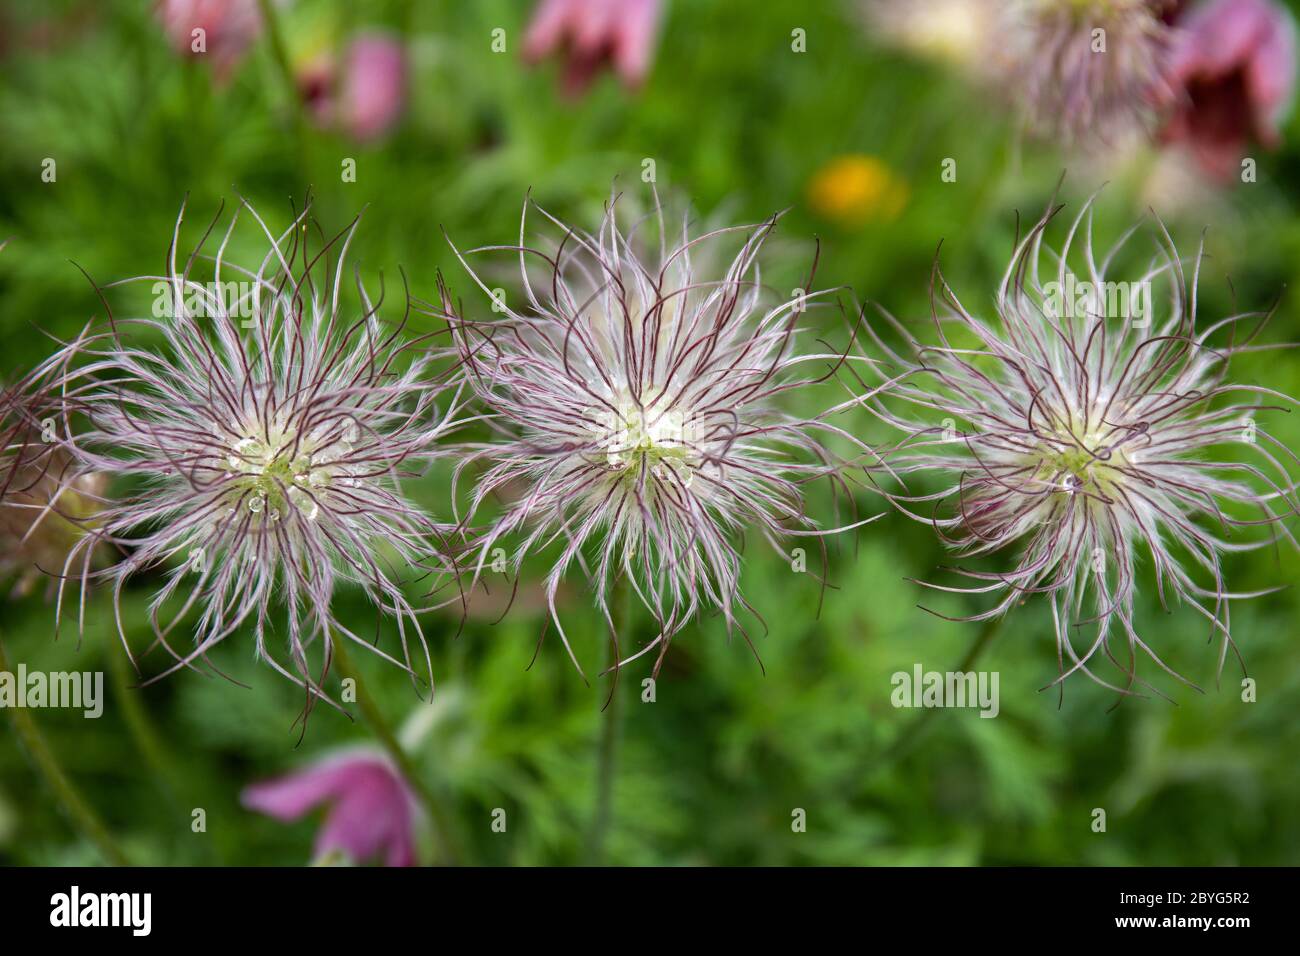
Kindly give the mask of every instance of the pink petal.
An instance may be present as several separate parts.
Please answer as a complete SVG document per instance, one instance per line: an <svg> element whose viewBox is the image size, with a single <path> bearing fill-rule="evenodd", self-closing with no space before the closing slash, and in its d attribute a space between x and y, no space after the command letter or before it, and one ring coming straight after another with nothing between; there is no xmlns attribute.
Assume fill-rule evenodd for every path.
<svg viewBox="0 0 1300 956"><path fill-rule="evenodd" d="M523 46L523 53L526 60L535 61L551 53L559 47L567 24L571 14L572 0L542 0L535 13L526 33Z"/></svg>
<svg viewBox="0 0 1300 956"><path fill-rule="evenodd" d="M614 29L627 8L624 0L608 0L604 2L588 0L578 0L579 11L571 23L574 47L577 52L590 56L598 55L612 44Z"/></svg>
<svg viewBox="0 0 1300 956"><path fill-rule="evenodd" d="M1261 131L1276 138L1278 123L1293 95L1296 66L1295 39L1295 24L1287 15L1279 14L1276 22L1247 65L1247 82L1254 111Z"/></svg>
<svg viewBox="0 0 1300 956"><path fill-rule="evenodd" d="M295 821L313 808L335 796L346 783L351 774L350 761L337 759L309 767L303 770L246 787L241 794L241 802L246 807L283 821Z"/></svg>
<svg viewBox="0 0 1300 956"><path fill-rule="evenodd" d="M379 760L353 766L347 787L327 815L325 823L317 837L315 848L318 856L338 850L359 863L384 855L387 865L411 865L414 859L414 850L411 801L405 785L385 762Z"/></svg>
<svg viewBox="0 0 1300 956"><path fill-rule="evenodd" d="M350 46L344 68L343 89L341 93L340 115L344 126L353 137L362 141L373 140L383 135L396 123L404 107L406 91L406 67L405 54L401 43L386 36L373 35L358 37Z"/></svg>
<svg viewBox="0 0 1300 956"><path fill-rule="evenodd" d="M616 40L614 48L614 58L615 64L624 82L630 86L638 86L647 76L657 37L661 6L658 0L628 0L622 19L616 27Z"/></svg>
<svg viewBox="0 0 1300 956"><path fill-rule="evenodd" d="M1184 81L1195 75L1216 76L1228 73L1247 59L1266 34L1276 15L1265 0L1212 0L1194 9L1182 29L1181 38L1173 58L1172 70L1176 79Z"/></svg>

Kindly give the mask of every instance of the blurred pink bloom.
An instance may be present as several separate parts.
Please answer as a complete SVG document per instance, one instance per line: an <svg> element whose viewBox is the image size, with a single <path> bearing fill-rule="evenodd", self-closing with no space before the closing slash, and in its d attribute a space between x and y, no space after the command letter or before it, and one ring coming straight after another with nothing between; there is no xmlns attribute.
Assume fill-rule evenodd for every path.
<svg viewBox="0 0 1300 956"><path fill-rule="evenodd" d="M561 52L564 63L563 89L567 95L576 96L588 87L602 67L611 63L628 88L638 87L648 74L662 11L662 0L541 0L529 26L522 51L527 62L536 62L552 53Z"/></svg>
<svg viewBox="0 0 1300 956"><path fill-rule="evenodd" d="M400 41L383 34L361 34L352 41L345 52L341 66L332 54L323 54L301 65L297 70L297 81L300 95L313 121L321 127L340 127L353 139L364 142L378 139L390 131L401 115L406 100L407 70L405 53Z"/></svg>
<svg viewBox="0 0 1300 956"><path fill-rule="evenodd" d="M342 85L339 95L339 121L353 138L360 141L374 140L388 132L401 115L406 95L406 60L402 45L398 40L379 34L357 36L348 50L343 68Z"/></svg>
<svg viewBox="0 0 1300 956"><path fill-rule="evenodd" d="M1179 32L1171 69L1173 85L1181 91L1181 99L1163 134L1165 141L1186 144L1206 172L1223 180L1234 175L1249 142L1255 141L1272 148L1280 144L1279 125L1291 101L1296 65L1294 24L1288 12L1274 0L1206 0L1178 21Z"/></svg>
<svg viewBox="0 0 1300 956"><path fill-rule="evenodd" d="M383 854L385 866L414 866L416 861L414 829L417 810L415 796L403 778L384 756L366 749L335 755L283 777L251 785L240 795L244 806L282 821L295 821L320 804L330 804L323 825L317 834L314 850L317 859L337 850L358 864Z"/></svg>
<svg viewBox="0 0 1300 956"><path fill-rule="evenodd" d="M321 54L298 65L295 70L298 92L309 116L317 126L328 127L334 122L335 108L335 90L337 71L336 59L330 54Z"/></svg>
<svg viewBox="0 0 1300 956"><path fill-rule="evenodd" d="M261 31L260 16L256 0L158 0L157 13L172 45L180 53L211 58L214 72L220 80L226 78ZM197 37L195 30L203 31Z"/></svg>

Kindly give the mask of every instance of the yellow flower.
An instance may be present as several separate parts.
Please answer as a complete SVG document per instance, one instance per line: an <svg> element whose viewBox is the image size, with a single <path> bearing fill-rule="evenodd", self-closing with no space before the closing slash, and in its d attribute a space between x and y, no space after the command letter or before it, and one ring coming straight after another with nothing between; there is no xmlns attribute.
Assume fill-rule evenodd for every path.
<svg viewBox="0 0 1300 956"><path fill-rule="evenodd" d="M901 213L909 197L909 188L885 163L874 157L858 153L833 158L813 176L809 184L808 199L811 207L819 215L845 227L854 227L875 221L891 221Z"/></svg>

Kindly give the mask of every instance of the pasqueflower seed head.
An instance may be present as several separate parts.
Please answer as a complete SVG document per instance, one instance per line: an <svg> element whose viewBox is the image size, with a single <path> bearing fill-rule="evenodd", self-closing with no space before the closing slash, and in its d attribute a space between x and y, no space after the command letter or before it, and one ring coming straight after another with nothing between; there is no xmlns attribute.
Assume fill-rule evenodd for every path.
<svg viewBox="0 0 1300 956"><path fill-rule="evenodd" d="M82 470L106 475L129 490L103 507L99 537L123 552L120 561L103 572L118 600L129 578L156 567L167 573L149 608L154 637L175 660L164 673L205 660L208 650L241 628L252 629L257 655L320 699L335 640L352 639L411 671L414 644L428 671L432 670L417 611L402 593L403 575L417 568L446 571L446 531L401 491L401 480L427 468L453 424L459 399L434 369L439 354L426 338L406 335L407 314L397 324L379 319L382 294L373 302L357 277L355 299L346 293L345 260L357 223L327 241L305 210L278 236L246 202L231 219L214 257L201 256L203 244L177 266L181 221L177 221L165 275L142 277L159 297L149 318L111 319L108 331L89 330L66 348L76 360L61 384L84 414L85 427L69 437ZM358 585L376 607L395 622L400 652L395 657L357 636L331 610L337 585ZM226 248L245 209L266 251L260 262L245 269L226 260ZM172 632L195 615L193 648L174 648ZM200 281L195 266L207 262L211 281ZM287 667L272 650L282 641L287 648ZM320 663L313 668L308 651L320 644Z"/></svg>
<svg viewBox="0 0 1300 956"><path fill-rule="evenodd" d="M1220 670L1231 646L1230 601L1267 592L1229 592L1223 556L1294 540L1282 521L1295 513L1294 455L1256 421L1261 411L1293 404L1290 398L1264 386L1233 382L1228 373L1234 355L1278 347L1255 343L1266 316L1245 312L1205 323L1196 310L1202 255L1180 260L1165 229L1155 229L1155 257L1129 282L1110 278L1119 247L1099 260L1093 253L1090 204L1073 222L1059 255L1043 244L1051 212L1020 241L997 290L993 315L985 319L963 306L935 268L935 344L912 342L913 356L888 355L907 375L886 400L869 403L883 419L907 435L884 456L898 476L937 479L941 490L894 495L901 511L934 527L949 546L965 556L1018 551L1018 562L1007 571L957 570L973 587L927 586L949 591L998 595L995 606L963 620L994 619L1033 594L1044 593L1051 604L1060 669L1058 682L1079 671L1123 693L1140 692L1136 663L1145 654L1172 674L1135 622L1135 600L1144 563L1162 606L1180 601L1208 620ZM1096 674L1098 651L1118 667L1123 679L1114 685Z"/></svg>
<svg viewBox="0 0 1300 956"><path fill-rule="evenodd" d="M58 437L64 404L50 389L50 368L48 363L28 376L0 389L0 585L12 583L15 593L28 593L41 578L47 582L47 597L52 598L57 575L67 556L93 524L103 486L103 476L85 473L71 479L72 459ZM88 550L84 558L94 557Z"/></svg>
<svg viewBox="0 0 1300 956"><path fill-rule="evenodd" d="M740 592L740 538L751 527L778 551L790 536L822 536L837 530L818 523L805 511L804 486L822 477L844 491L843 461L827 444L834 437L854 458L868 449L830 420L851 400L805 418L788 410L782 400L831 378L846 356L812 343L803 323L814 294L782 295L762 284L758 254L776 222L715 230L692 238L685 220L679 233L667 225L657 197L650 215L625 218L626 202L613 197L594 233L574 229L525 202L517 246L492 247L518 262L520 299L511 305L460 258L476 281L494 300L498 318L469 319L457 311L444 287L442 309L452 327L469 382L489 411L497 440L469 446L461 467L483 465L472 494L472 514L492 495L508 501L478 541L478 571L507 536L520 532L514 567L531 551L552 547L557 554L544 583L553 623L578 667L556 611L555 594L574 563L589 577L621 665L653 651L658 669L672 637L700 611L718 609L731 632L741 609L753 611ZM607 603L612 584L622 578L656 621L657 634L640 648L620 649Z"/></svg>
<svg viewBox="0 0 1300 956"><path fill-rule="evenodd" d="M1151 133L1159 106L1170 100L1171 31L1162 18L1165 0L1014 0L1006 6L1002 29L993 32L999 47L992 55L1003 65L1009 87L1017 91L1029 127L1041 136L1057 138L1070 147L1112 147L1135 135Z"/></svg>

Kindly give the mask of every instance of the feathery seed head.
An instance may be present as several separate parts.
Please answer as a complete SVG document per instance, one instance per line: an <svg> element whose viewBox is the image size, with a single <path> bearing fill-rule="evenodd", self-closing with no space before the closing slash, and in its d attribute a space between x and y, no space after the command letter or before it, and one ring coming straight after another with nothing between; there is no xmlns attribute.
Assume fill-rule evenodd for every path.
<svg viewBox="0 0 1300 956"><path fill-rule="evenodd" d="M48 580L47 597L53 597L54 578L68 555L94 523L103 489L103 476L91 473L70 477L72 459L57 438L57 422L62 414L62 404L49 390L50 369L47 365L0 391L0 582L13 581L15 593L27 593L43 576Z"/></svg>
<svg viewBox="0 0 1300 956"><path fill-rule="evenodd" d="M732 628L739 608L750 609L741 594L739 537L752 526L775 548L788 536L830 534L805 513L803 485L824 476L842 490L841 462L824 440L837 435L856 455L866 447L828 420L851 400L808 419L785 411L777 397L831 378L845 356L807 347L800 321L819 293L776 294L759 279L759 251L776 221L691 237L685 221L678 236L666 225L657 198L654 213L624 226L618 200L611 201L595 234L572 229L541 211L555 234L529 238L529 202L521 220L519 245L493 248L517 256L523 304L509 307L466 265L503 314L499 320L475 321L457 315L444 286L442 310L448 316L470 383L489 410L500 440L470 447L461 467L482 461L470 509L475 512L489 495L518 491L479 541L481 565L507 535L522 532L515 565L532 549L554 545L560 551L545 584L554 623L568 647L553 601L561 580L574 562L588 574L614 640L607 600L613 581L623 578L655 618L659 634L643 647L619 656L620 664L654 650L661 660L673 635L702 610L717 608Z"/></svg>
<svg viewBox="0 0 1300 956"><path fill-rule="evenodd" d="M1246 312L1206 324L1197 320L1200 253L1187 267L1162 228L1150 267L1129 283L1108 278L1119 248L1099 260L1093 253L1091 205L1074 222L1059 255L1043 245L1051 212L1020 242L996 295L996 316L988 321L967 310L936 271L936 345L915 347L911 360L889 352L905 379L891 394L902 403L871 401L869 407L908 436L885 456L895 474L936 476L946 485L938 492L893 495L900 510L935 527L951 547L968 556L1020 548L1019 564L1007 572L958 571L979 583L969 588L928 586L948 591L1001 594L995 607L966 620L995 618L1032 593L1047 593L1052 604L1061 676L1083 671L1096 679L1094 655L1100 650L1121 670L1123 693L1146 683L1135 675L1139 651L1169 670L1142 638L1134 618L1140 556L1148 554L1162 605L1172 596L1205 617L1220 644L1219 667L1231 644L1229 602L1254 595L1227 591L1223 555L1268 546L1279 536L1295 541L1281 521L1295 513L1294 455L1256 423L1256 414L1290 398L1265 387L1235 383L1227 376L1233 355L1270 348L1253 342L1267 316ZM1168 288L1167 313L1156 317L1152 290Z"/></svg>
<svg viewBox="0 0 1300 956"><path fill-rule="evenodd" d="M170 671L195 664L217 643L242 627L252 628L259 656L318 696L333 640L358 639L330 610L337 584L355 583L397 624L401 660L379 653L410 671L412 637L432 670L416 613L402 591L402 576L416 567L447 571L446 532L401 492L402 479L421 473L441 452L441 439L455 425L456 393L441 410L438 401L453 386L433 368L440 352L422 337L406 336L407 315L394 325L378 318L383 296L373 303L357 277L357 304L344 295L346 253L358 223L327 241L305 210L278 236L244 203L267 250L258 265L246 270L226 260L238 216L233 216L215 257L203 257L199 247L178 268L179 218L165 275L135 280L153 283L162 304L150 318L111 321L108 331L87 332L65 350L72 365L60 385L84 413L86 428L68 439L81 468L131 484L131 494L105 505L99 537L124 551L120 562L104 572L118 597L128 579L149 568L169 569L150 609L157 642L176 659ZM278 664L271 648L275 603L284 605L289 668ZM168 636L191 611L198 611L193 649L173 649ZM313 669L307 651L319 640L322 660ZM201 281L195 263L211 262L210 281Z"/></svg>
<svg viewBox="0 0 1300 956"><path fill-rule="evenodd" d="M1172 97L1169 82L1171 31L1162 18L1165 0L1019 0L1008 6L1002 30L994 31L1000 50L997 56L1019 95L1030 127L1040 135L1059 138L1068 146L1114 146L1136 133L1151 133L1158 108Z"/></svg>

